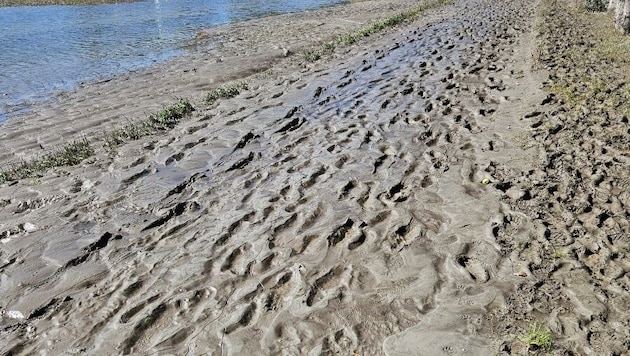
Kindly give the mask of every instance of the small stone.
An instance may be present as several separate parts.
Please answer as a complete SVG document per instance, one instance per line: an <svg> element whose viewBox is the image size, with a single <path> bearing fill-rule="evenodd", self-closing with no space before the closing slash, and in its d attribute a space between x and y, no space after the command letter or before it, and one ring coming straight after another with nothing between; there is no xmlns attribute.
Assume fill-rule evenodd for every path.
<svg viewBox="0 0 630 356"><path fill-rule="evenodd" d="M388 148L384 149L383 153L388 156L393 156L397 153L395 149L396 148L390 147L386 147Z"/></svg>
<svg viewBox="0 0 630 356"><path fill-rule="evenodd" d="M22 225L22 229L29 233L32 232L36 231L39 228L33 224L29 222L27 222Z"/></svg>
<svg viewBox="0 0 630 356"><path fill-rule="evenodd" d="M483 178L481 182L482 184L486 185L491 183L491 180L488 178Z"/></svg>
<svg viewBox="0 0 630 356"><path fill-rule="evenodd" d="M512 187L506 191L506 195L511 199L514 201L516 201L520 199L525 196L525 191L524 191L521 189L516 187Z"/></svg>
<svg viewBox="0 0 630 356"><path fill-rule="evenodd" d="M17 319L25 319L25 317L20 311L10 310L8 311L6 311L5 314L8 318Z"/></svg>
<svg viewBox="0 0 630 356"><path fill-rule="evenodd" d="M523 269L521 269L521 270L513 274L516 276L523 277L527 277L528 275L527 271Z"/></svg>

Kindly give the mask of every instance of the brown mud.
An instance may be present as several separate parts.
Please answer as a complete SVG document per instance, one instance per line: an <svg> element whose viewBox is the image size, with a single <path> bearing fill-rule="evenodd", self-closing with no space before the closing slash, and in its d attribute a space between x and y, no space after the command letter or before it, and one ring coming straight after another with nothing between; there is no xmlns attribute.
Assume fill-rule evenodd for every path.
<svg viewBox="0 0 630 356"><path fill-rule="evenodd" d="M628 197L627 118L602 104L570 102L561 89L575 82L575 71L586 74L601 68L583 58L580 63L556 46L568 42L567 52L591 40L578 20L590 17L578 11L550 16L569 4L562 2L471 0L431 10L412 23L335 52L334 57L306 65L296 57L277 59L296 49L290 45L259 53L265 72L248 77L249 91L206 107L198 102L195 114L171 132L124 144L113 154L102 152L81 166L55 169L37 179L28 179L0 187L2 322L0 349L9 354L55 353L120 354L134 353L240 355L250 354L445 355L529 354L537 351L520 339L533 321L550 329L554 342L550 354L622 354L628 350L626 253ZM187 87L166 74L163 82L148 73L123 88L117 79L96 88L113 88L93 100L101 107L73 135L89 134L107 123L123 121L111 105L143 90L166 101L171 93L200 93L220 81L255 73L233 62L214 61L216 76L193 78L201 87ZM17 123L6 124L3 144L19 152L1 157L8 163L22 150L36 152L37 137L48 146L71 134L52 120L46 128L21 129ZM365 17L375 8L405 4L375 0L339 7L364 6ZM69 95L68 103L89 101L94 92L89 88ZM60 119L62 123L83 121L89 114L82 112ZM47 117L58 108L43 108L38 115ZM160 99L134 110L149 110ZM262 19L272 26L279 18Z"/></svg>

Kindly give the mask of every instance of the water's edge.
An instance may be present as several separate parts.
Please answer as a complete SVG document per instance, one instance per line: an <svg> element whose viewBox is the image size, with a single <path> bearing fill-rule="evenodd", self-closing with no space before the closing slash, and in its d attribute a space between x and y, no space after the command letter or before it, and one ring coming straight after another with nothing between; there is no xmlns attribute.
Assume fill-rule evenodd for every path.
<svg viewBox="0 0 630 356"><path fill-rule="evenodd" d="M225 0L220 0L208 9L201 0L183 1L156 1L77 6L59 5L31 7L31 6L0 8L0 30L5 54L0 53L0 123L28 112L38 105L51 103L60 100L60 95L77 90L80 85L94 83L150 68L178 57L209 49L189 46L200 31L276 15L299 12L347 3L347 0L318 0L304 1L297 5L284 0L273 1L257 8L258 3L234 5ZM50 30L36 28L37 26L19 26L25 22L24 16L50 25ZM150 6L162 15L147 19L146 10ZM45 21L47 17L65 18L66 23ZM40 46L35 45L38 41L44 43ZM33 43L25 46L30 39Z"/></svg>

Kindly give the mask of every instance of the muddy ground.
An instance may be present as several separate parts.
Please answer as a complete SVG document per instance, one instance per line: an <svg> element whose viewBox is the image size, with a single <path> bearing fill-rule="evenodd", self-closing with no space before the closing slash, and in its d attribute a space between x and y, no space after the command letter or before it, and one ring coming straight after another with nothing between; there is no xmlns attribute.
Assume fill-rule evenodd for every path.
<svg viewBox="0 0 630 356"><path fill-rule="evenodd" d="M296 54L305 47L302 16L328 27L349 21L330 21L332 9L291 16L296 27L282 27L288 17L265 18L267 32L254 31L245 23L222 32L224 56L238 53L238 42L264 43L266 32L273 46L251 47L245 58L215 56L203 67L203 53L162 66L185 74L150 72L90 85L30 114L46 126L20 126L18 120L3 126L4 163L81 134L98 143L98 129L126 120L122 112L141 113L168 99L170 93L194 94L196 112L171 132L126 143L112 152L103 148L80 166L56 168L37 178L8 183L0 188L2 324L0 347L6 354L193 354L489 355L493 354L622 355L630 349L627 278L629 175L626 65L620 55L626 40L614 34L604 15L588 13L568 1L472 0L434 8L412 22L365 39L311 64ZM216 83L234 79L247 81L249 89L233 98L204 105L199 94ZM350 14L357 20L389 7L392 14L412 5L405 2L374 0L339 7L337 14ZM549 332L554 345L550 349L526 342L527 331L534 323ZM202 68L205 75L192 77L191 68ZM141 93L135 107L129 100L132 93ZM251 63L251 58L261 59L250 68L236 63ZM66 113L55 122L54 113Z"/></svg>

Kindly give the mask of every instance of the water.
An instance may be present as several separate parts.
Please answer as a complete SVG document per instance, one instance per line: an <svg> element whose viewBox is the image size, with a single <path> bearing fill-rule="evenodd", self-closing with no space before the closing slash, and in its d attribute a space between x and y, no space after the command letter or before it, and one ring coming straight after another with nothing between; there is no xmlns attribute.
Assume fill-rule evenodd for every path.
<svg viewBox="0 0 630 356"><path fill-rule="evenodd" d="M142 68L184 53L184 45L200 29L277 13L297 12L319 7L346 2L346 0L154 0L102 5L78 6L0 7L0 121L5 120L8 115L25 110L34 104L49 99L53 93L70 90L78 83L115 75Z"/></svg>

